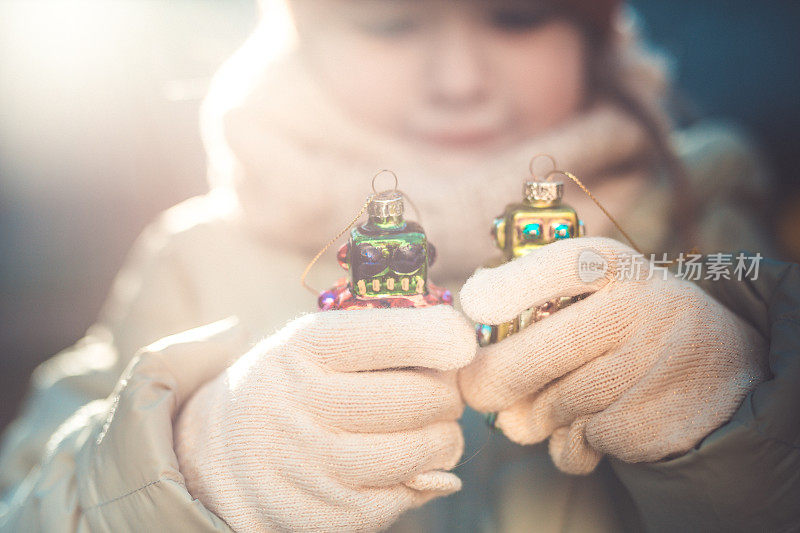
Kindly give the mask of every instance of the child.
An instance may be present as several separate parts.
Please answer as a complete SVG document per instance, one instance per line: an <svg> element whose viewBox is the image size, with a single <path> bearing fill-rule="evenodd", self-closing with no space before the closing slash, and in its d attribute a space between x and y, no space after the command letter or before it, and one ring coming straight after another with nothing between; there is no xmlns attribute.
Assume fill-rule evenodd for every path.
<svg viewBox="0 0 800 533"><path fill-rule="evenodd" d="M703 125L672 135L658 107L665 83L657 63L644 53L617 1L365 2L354 0L263 2L263 24L218 74L202 112L212 191L169 210L141 236L98 322L79 343L38 368L27 407L5 436L0 479L9 499L0 523L16 529L100 529L371 530L391 526L413 529L594 530L752 527L785 528L797 523L797 454L785 443L797 440L788 384L798 379L796 326L790 321L800 286L795 266L767 264L757 285L724 280L710 288L716 298L675 278L616 283L607 276L586 285L575 279L577 254L590 248L613 268L629 249L612 239L576 239L548 246L520 260L476 274L460 292L464 311L473 320L497 323L546 298L592 291L592 296L496 346L478 349L468 322L451 307L312 313L282 325L315 305L297 280L310 256L359 210L376 169L391 168L400 176L400 186L417 204L439 256L434 276L439 284L457 288L492 254L488 225L507 202L516 201L531 155L553 153L560 167L578 174L646 251L732 251L743 246L764 252L768 243L752 211L765 184L756 160L741 139L719 126ZM481 411L499 411L498 424L516 447L499 436L454 476L465 444L474 451L489 437L473 412L458 423L465 401ZM604 216L575 188L567 193L593 236L618 237ZM321 285L338 277L336 264L323 260L313 277ZM549 438L552 463L538 443ZM433 499L422 511L400 515Z"/></svg>

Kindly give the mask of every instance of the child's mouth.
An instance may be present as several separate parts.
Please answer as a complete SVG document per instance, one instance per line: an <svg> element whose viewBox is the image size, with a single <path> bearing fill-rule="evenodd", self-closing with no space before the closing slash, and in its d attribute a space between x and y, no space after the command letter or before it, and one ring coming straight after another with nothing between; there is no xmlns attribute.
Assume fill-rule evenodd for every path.
<svg viewBox="0 0 800 533"><path fill-rule="evenodd" d="M452 149L478 149L491 147L497 143L501 136L497 130L489 129L453 129L451 130L443 130L421 133L421 137L427 142L439 146Z"/></svg>

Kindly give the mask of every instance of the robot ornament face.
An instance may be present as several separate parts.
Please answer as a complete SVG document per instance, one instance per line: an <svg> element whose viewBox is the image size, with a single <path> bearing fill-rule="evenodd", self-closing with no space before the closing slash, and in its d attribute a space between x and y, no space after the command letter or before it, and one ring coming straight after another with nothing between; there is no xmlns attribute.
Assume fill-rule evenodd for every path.
<svg viewBox="0 0 800 533"><path fill-rule="evenodd" d="M584 234L583 225L576 213L571 207L561 202L563 191L563 182L549 182L527 181L524 188L524 199L522 203L508 205L503 214L496 218L492 226L492 235L496 244L504 253L505 259L509 260L523 256L532 250L559 240L580 236Z"/></svg>
<svg viewBox="0 0 800 533"><path fill-rule="evenodd" d="M346 260L344 265L350 272L350 287L354 296L363 299L377 299L390 297L422 295L427 293L428 268L432 265L434 256L433 245L429 243L422 228L414 222L406 222L403 228L396 232L373 234L368 224L352 230L350 240L339 254Z"/></svg>

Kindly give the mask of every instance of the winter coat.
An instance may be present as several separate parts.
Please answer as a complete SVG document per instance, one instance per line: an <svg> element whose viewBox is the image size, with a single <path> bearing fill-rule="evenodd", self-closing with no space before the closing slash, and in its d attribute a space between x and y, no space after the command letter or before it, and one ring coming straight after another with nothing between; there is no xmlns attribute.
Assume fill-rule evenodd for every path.
<svg viewBox="0 0 800 533"><path fill-rule="evenodd" d="M0 485L5 494L0 513L0 529L21 531L130 530L227 530L227 525L187 493L172 445L172 423L182 403L201 383L220 372L228 361L293 317L315 309L314 297L302 289L297 279L309 257L304 251L274 245L232 213L227 202L214 193L175 206L144 232L117 279L102 316L81 341L37 368L24 410L5 434L0 459ZM629 464L606 460L591 477L570 477L556 471L542 446L520 447L489 433L479 414L468 411L464 419L468 455L481 448L475 457L457 470L465 483L462 492L410 513L394 526L396 530L609 531L646 527L653 530L792 530L800 526L800 423L796 414L800 395L800 266L764 261L757 280L707 282L706 290L757 328L770 342L770 379L753 390L730 421L716 430L686 455L651 464ZM700 128L684 133L680 144L702 198L700 221L704 227L739 227L758 233L755 220L742 209L742 190L722 184L751 183L743 169L757 168L744 145L722 128ZM188 356L178 365L150 344L166 336L231 316L239 317L240 333L224 345L187 344ZM331 282L341 274L332 257L325 257L314 274L314 280ZM656 183L637 196L637 205L649 206L667 193ZM649 226L632 230L640 235L669 223L652 216ZM456 290L464 278L434 279Z"/></svg>

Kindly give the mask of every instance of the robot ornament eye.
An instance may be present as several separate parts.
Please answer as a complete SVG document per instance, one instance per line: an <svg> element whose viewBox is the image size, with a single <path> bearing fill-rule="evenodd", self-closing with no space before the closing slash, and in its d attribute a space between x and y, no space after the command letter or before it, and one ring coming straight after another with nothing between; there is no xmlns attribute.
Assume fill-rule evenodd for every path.
<svg viewBox="0 0 800 533"><path fill-rule="evenodd" d="M371 244L367 243L361 243L356 249L356 256L355 265L357 269L356 275L359 279L370 278L383 273L388 267L387 255L386 251Z"/></svg>
<svg viewBox="0 0 800 533"><path fill-rule="evenodd" d="M521 230L523 239L526 241L531 242L539 241L542 236L542 224L534 222L535 223L528 223L523 226Z"/></svg>
<svg viewBox="0 0 800 533"><path fill-rule="evenodd" d="M423 265L426 259L424 247L420 244L405 244L399 246L393 251L390 262L391 269L396 273L402 275L407 275L412 274L419 270Z"/></svg>
<svg viewBox="0 0 800 533"><path fill-rule="evenodd" d="M573 233L571 230L570 224L566 223L557 223L552 226L552 233L553 239L558 240L567 239L573 237Z"/></svg>

